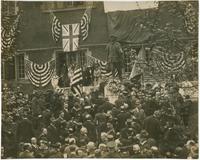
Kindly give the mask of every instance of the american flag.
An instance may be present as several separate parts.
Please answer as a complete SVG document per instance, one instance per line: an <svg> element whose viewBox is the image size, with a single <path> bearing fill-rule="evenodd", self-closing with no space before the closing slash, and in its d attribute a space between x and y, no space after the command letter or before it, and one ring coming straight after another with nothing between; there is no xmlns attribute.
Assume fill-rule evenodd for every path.
<svg viewBox="0 0 200 160"><path fill-rule="evenodd" d="M57 17L51 12L50 15L52 26L51 25L52 36L55 41L58 42L60 38L61 32L61 23Z"/></svg>
<svg viewBox="0 0 200 160"><path fill-rule="evenodd" d="M82 40L84 40L88 37L89 27L91 20L91 6L89 9L88 7L85 11L81 20L81 26L80 24L81 34Z"/></svg>
<svg viewBox="0 0 200 160"><path fill-rule="evenodd" d="M70 87L71 85L71 89L74 95L79 96L83 95L82 94L81 83L82 85L83 75L82 70L81 68L77 68L74 72L73 77L72 76Z"/></svg>

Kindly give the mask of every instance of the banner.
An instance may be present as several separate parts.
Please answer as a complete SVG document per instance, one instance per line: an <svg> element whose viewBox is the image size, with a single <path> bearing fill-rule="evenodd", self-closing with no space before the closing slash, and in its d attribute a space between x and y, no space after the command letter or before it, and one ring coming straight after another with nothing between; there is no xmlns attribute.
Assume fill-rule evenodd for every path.
<svg viewBox="0 0 200 160"><path fill-rule="evenodd" d="M107 12L122 11L136 10L147 9L152 8L156 8L158 7L158 3L154 1L129 1L121 2L123 1L119 2L115 1L114 2L110 1L104 1L104 10L106 14Z"/></svg>

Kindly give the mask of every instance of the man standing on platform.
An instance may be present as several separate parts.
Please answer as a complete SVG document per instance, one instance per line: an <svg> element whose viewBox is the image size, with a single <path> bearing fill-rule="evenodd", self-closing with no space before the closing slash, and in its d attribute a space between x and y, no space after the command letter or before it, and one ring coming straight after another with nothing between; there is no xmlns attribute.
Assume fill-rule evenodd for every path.
<svg viewBox="0 0 200 160"><path fill-rule="evenodd" d="M121 46L119 42L117 42L117 37L113 35L112 36L111 34L110 41L107 46L106 48L107 54L107 60L109 65L110 65L112 72L113 78L115 75L115 69L117 69L118 75L120 79L122 79L122 75L123 61L123 52Z"/></svg>

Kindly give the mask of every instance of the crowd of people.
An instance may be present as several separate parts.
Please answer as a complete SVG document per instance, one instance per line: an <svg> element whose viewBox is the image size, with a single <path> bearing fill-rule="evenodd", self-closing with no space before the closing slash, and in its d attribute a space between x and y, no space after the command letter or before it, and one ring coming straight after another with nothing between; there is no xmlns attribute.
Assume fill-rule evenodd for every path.
<svg viewBox="0 0 200 160"><path fill-rule="evenodd" d="M191 129L190 117L192 116L192 107L194 107L189 95L184 97L179 94L179 87L176 82L167 82L163 88L161 85L154 86L149 84L142 86L127 80L122 80L122 86L118 98L114 104L110 103L101 90L97 89L93 89L89 94L83 93L81 97L75 97L69 92L67 96L62 94L57 93L52 90L35 90L30 94L24 94L20 87L13 90L7 86L3 86L2 101L2 138L1 157L4 158L183 158L198 158L198 129L194 127Z"/></svg>

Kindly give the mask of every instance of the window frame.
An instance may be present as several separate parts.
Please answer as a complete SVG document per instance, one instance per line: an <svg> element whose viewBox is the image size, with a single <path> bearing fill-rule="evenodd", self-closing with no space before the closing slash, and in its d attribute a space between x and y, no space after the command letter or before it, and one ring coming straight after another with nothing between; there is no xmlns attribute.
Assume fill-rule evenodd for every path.
<svg viewBox="0 0 200 160"><path fill-rule="evenodd" d="M17 52L15 56L15 65L16 67L15 68L16 80L27 80L27 78L25 70L26 66L25 68L25 59L28 55L27 56L26 52ZM24 65L23 63L24 69L24 74L23 72L24 76L25 77L20 77L19 74L20 76L19 69L20 71L19 64L19 58L18 57L20 56L23 55L23 59L24 63L23 61Z"/></svg>
<svg viewBox="0 0 200 160"><path fill-rule="evenodd" d="M6 79L5 74L5 60L3 58L1 62L2 63L1 66L1 79L4 80Z"/></svg>

